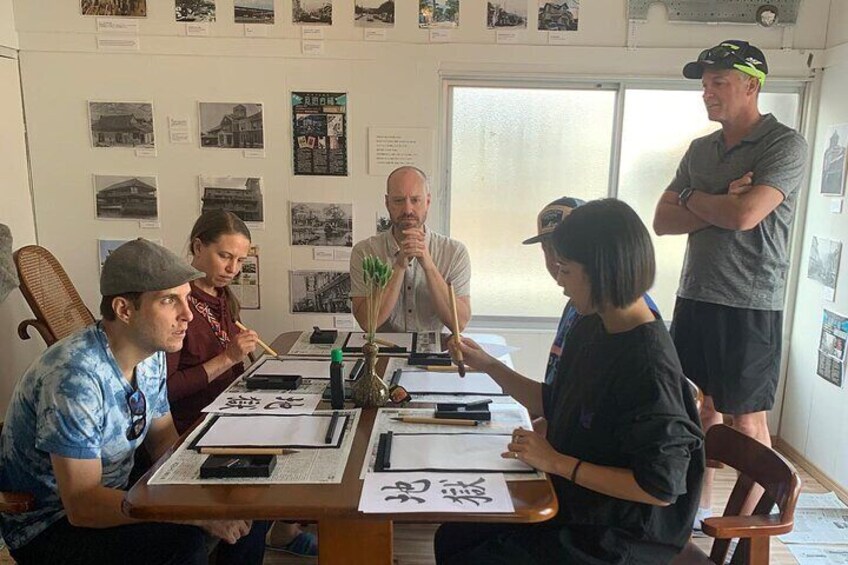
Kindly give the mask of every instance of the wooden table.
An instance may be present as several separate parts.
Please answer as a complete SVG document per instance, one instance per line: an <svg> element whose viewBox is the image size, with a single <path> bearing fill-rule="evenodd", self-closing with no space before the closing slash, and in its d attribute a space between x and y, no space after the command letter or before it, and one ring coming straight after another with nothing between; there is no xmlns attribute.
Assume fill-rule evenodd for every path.
<svg viewBox="0 0 848 565"><path fill-rule="evenodd" d="M129 517L152 520L219 519L257 519L299 521L313 521L318 522L319 564L372 565L391 564L393 555L392 538L392 521L423 523L455 521L534 523L551 519L558 511L557 499L549 480L515 481L507 483L516 509L513 514L450 514L438 513L418 514L363 514L357 511L362 484L359 476L376 414L376 409L367 409L362 412L342 482L338 484L288 485L148 485L147 481L173 450L169 451L128 493L124 502L124 511ZM271 346L278 352L288 352L301 332L288 332L279 336ZM384 370L386 361L381 359L380 370Z"/></svg>

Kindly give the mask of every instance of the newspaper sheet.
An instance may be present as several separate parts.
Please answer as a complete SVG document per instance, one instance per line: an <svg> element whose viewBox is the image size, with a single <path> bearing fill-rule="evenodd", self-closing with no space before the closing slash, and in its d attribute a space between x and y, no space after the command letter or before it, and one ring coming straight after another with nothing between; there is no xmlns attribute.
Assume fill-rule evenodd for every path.
<svg viewBox="0 0 848 565"><path fill-rule="evenodd" d="M337 337L333 344L313 344L309 342L312 331L303 331L289 351L287 355L302 355L313 356L326 359L330 358L331 349L341 349L348 336L348 332L338 332Z"/></svg>
<svg viewBox="0 0 848 565"><path fill-rule="evenodd" d="M848 565L848 546L817 546L793 544L786 545L800 565Z"/></svg>
<svg viewBox="0 0 848 565"><path fill-rule="evenodd" d="M808 508L806 509L796 509L794 516L794 528L792 532L778 537L781 541L787 544L848 544L848 509L842 508Z"/></svg>
<svg viewBox="0 0 848 565"><path fill-rule="evenodd" d="M258 484L341 484L361 413L359 409L339 410L339 414L349 415L340 447L336 449L300 449L298 453L280 456L270 478L199 479L200 467L208 456L187 449L197 435L205 429L204 425L198 426L192 433L156 472L149 481L150 485L167 484L235 484L239 483ZM319 410L314 413L332 415L332 410Z"/></svg>
<svg viewBox="0 0 848 565"><path fill-rule="evenodd" d="M518 404L490 404L489 408L492 414L492 420L475 427L433 425L429 424L410 424L393 420L393 418L406 416L417 417L433 417L434 409L408 408L404 409L382 408L377 413L360 475L364 479L367 474L373 472L376 457L379 438L381 434L390 431L404 433L438 433L447 434L451 433L476 434L510 434L517 427L533 429L529 414L525 408ZM515 480L539 480L545 478L542 472L510 474L506 477L508 481Z"/></svg>

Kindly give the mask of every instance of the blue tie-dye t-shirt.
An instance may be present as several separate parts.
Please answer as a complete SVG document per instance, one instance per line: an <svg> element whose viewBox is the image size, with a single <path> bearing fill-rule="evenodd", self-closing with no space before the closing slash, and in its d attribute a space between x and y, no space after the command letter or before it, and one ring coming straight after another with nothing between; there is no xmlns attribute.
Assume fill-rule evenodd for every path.
<svg viewBox="0 0 848 565"><path fill-rule="evenodd" d="M164 352L159 352L136 365L136 384L146 397L147 425L142 436L132 442L126 438L132 419L127 400L133 389L123 376L111 351L103 327L98 322L54 344L38 358L17 383L8 411L0 442L0 490L32 493L35 499L35 510L25 513L0 515L1 533L12 549L22 547L53 523L65 516L50 458L51 454L74 459L100 459L102 466L101 484L107 488L126 489L135 450L143 441L152 421L169 413L166 384L166 364Z"/></svg>

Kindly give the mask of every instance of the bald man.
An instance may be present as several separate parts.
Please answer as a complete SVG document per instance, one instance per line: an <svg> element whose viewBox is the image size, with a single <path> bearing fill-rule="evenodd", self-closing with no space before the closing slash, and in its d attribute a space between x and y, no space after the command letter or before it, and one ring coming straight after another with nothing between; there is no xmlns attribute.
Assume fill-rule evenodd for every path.
<svg viewBox="0 0 848 565"><path fill-rule="evenodd" d="M392 225L390 230L378 234L356 244L352 251L350 269L352 284L351 296L354 316L361 327L365 328L367 324L366 289L363 277L362 265L364 257L371 255L381 258L392 266L392 276L385 291L376 326L380 332L410 332L441 331L444 326L453 327L452 314L447 283L452 282L455 291L460 330L465 327L471 316L470 293L470 260L464 244L432 231L425 225L431 200L427 175L417 168L406 166L395 170L388 176L385 203Z"/></svg>

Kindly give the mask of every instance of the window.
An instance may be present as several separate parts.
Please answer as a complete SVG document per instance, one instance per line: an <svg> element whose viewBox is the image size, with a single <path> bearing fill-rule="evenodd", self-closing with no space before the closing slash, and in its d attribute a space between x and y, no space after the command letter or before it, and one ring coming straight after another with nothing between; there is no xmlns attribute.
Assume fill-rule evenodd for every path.
<svg viewBox="0 0 848 565"><path fill-rule="evenodd" d="M472 260L472 292L475 317L559 318L564 301L546 270L540 245L524 246L520 242L536 233L536 215L545 204L563 195L591 199L611 195L630 203L650 229L657 200L670 181L690 141L720 127L707 119L699 90L692 89L692 83L682 81L661 87L621 84L535 88L517 88L506 85L449 84L450 235L468 245ZM651 293L666 318L670 320L685 248L686 236L653 237L657 260L657 277ZM801 98L801 85L791 85L779 91L761 93L760 111L774 113L779 121L797 128ZM617 136L621 140L618 160L614 159ZM619 96L623 96L620 113L616 114Z"/></svg>

